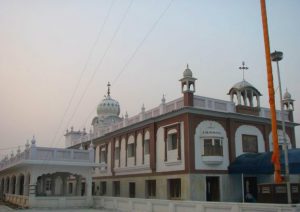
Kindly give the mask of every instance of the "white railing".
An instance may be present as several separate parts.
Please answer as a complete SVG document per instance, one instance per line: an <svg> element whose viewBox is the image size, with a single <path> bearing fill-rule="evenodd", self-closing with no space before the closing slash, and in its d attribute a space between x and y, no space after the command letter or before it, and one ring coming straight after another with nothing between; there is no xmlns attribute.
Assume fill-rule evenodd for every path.
<svg viewBox="0 0 300 212"><path fill-rule="evenodd" d="M269 108L260 108L260 117L267 118L271 118L271 113ZM288 111L284 111L284 120L286 121L290 121L289 118L289 113ZM283 120L281 118L281 111L276 110L278 111L276 111L276 116L277 120L281 120L279 121Z"/></svg>
<svg viewBox="0 0 300 212"><path fill-rule="evenodd" d="M39 147L34 146L36 145L31 145L33 146L29 147L22 152L15 155L13 155L9 158L5 158L1 161L0 162L0 171L8 168L13 166L26 160L38 160L43 161L41 160L54 161L59 161L80 162L84 162L93 163L94 161L94 149L85 150L71 149L55 148Z"/></svg>
<svg viewBox="0 0 300 212"><path fill-rule="evenodd" d="M29 206L28 203L28 196L21 195L17 195L5 193L5 201L11 203L15 205L17 205L23 208L27 208Z"/></svg>
<svg viewBox="0 0 300 212"><path fill-rule="evenodd" d="M189 201L178 201L170 200L150 199L128 198L112 197L94 196L93 199L94 208L103 208L108 210L129 212L133 211L148 212L146 211L166 212L164 211L173 212L181 211L196 212L209 212L213 211L232 212L247 212L251 211L270 212L277 212L281 211L290 212L300 211L300 205L274 204L250 203L242 203L220 202L211 202Z"/></svg>
<svg viewBox="0 0 300 212"><path fill-rule="evenodd" d="M30 207L35 208L52 209L50 210L61 208L59 209L73 208L77 208L75 209L82 208L87 208L91 207L91 201L89 201L87 196L53 196L49 197L36 197L34 198L34 202L30 203Z"/></svg>
<svg viewBox="0 0 300 212"><path fill-rule="evenodd" d="M216 99L206 97L198 96L194 96L194 107L203 109L216 111L227 112L235 112L235 105L233 102Z"/></svg>
<svg viewBox="0 0 300 212"><path fill-rule="evenodd" d="M76 145L82 142L88 142L91 138L94 139L101 136L111 132L115 131L124 127L132 125L141 121L155 117L167 113L180 109L184 107L184 101L183 97L179 98L144 112L142 120L140 114L136 115L130 118L125 119L121 121L103 129L99 134L87 134L83 137L72 142L72 145ZM194 95L194 107L197 108L213 111L216 111L228 113L235 113L236 111L234 102L216 99L200 96ZM270 110L267 108L261 108L259 116L265 118L270 118ZM289 121L288 113L286 110L284 113L284 117L286 121ZM281 121L280 111L276 111L277 113L277 119Z"/></svg>
<svg viewBox="0 0 300 212"><path fill-rule="evenodd" d="M1 160L0 165L0 170L2 170L12 166L16 164L21 161L29 158L29 149L27 149L22 152L10 157L9 159L8 156Z"/></svg>

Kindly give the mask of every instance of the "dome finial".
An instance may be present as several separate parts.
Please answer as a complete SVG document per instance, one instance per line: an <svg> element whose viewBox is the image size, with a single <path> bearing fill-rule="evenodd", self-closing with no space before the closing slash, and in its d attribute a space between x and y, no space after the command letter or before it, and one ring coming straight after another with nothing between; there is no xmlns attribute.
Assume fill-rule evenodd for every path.
<svg viewBox="0 0 300 212"><path fill-rule="evenodd" d="M110 82L108 82L107 86L108 88L107 95L109 98L110 94L110 86L111 86Z"/></svg>
<svg viewBox="0 0 300 212"><path fill-rule="evenodd" d="M283 97L284 100L288 100L292 98L292 95L289 93L287 88L286 87L286 91Z"/></svg>
<svg viewBox="0 0 300 212"><path fill-rule="evenodd" d="M165 94L164 93L161 100L162 104L165 104L166 100L165 98Z"/></svg>
<svg viewBox="0 0 300 212"><path fill-rule="evenodd" d="M191 78L193 75L191 70L190 69L188 63L187 66L184 72L183 71L183 76L184 78L189 77Z"/></svg>
<svg viewBox="0 0 300 212"><path fill-rule="evenodd" d="M246 62L242 61L242 66L238 68L243 71L243 81L245 81L244 75L244 71L249 69L246 65L245 67L245 63Z"/></svg>

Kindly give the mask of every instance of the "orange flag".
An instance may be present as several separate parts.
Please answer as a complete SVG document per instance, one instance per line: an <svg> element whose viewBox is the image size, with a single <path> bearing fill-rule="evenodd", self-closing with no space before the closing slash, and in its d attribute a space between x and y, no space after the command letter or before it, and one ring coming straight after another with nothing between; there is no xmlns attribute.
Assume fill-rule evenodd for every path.
<svg viewBox="0 0 300 212"><path fill-rule="evenodd" d="M274 177L275 183L279 183L282 181L280 168L280 155L278 143L277 124L276 112L275 107L274 92L273 79L271 62L270 47L268 31L267 15L266 10L265 0L260 0L261 6L261 12L262 18L263 30L265 49L266 60L267 70L268 86L269 96L269 100L271 115L272 126L273 148L272 162L274 165Z"/></svg>

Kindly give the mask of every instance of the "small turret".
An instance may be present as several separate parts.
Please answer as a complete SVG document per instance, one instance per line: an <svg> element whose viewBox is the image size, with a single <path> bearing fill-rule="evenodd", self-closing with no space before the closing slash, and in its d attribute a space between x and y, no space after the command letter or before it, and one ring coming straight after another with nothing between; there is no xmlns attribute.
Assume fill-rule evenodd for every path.
<svg viewBox="0 0 300 212"><path fill-rule="evenodd" d="M193 106L193 94L195 91L195 81L198 79L194 78L193 79L193 74L191 70L190 71L189 66L187 63L187 67L183 73L183 78L179 80L181 83L181 88L182 92L184 95L184 106Z"/></svg>
<svg viewBox="0 0 300 212"><path fill-rule="evenodd" d="M294 101L296 101L292 99L292 95L289 93L287 89L286 90L286 91L283 97L282 103L284 108L284 110L288 111L289 113L289 119L290 121L294 121L293 117L294 105Z"/></svg>

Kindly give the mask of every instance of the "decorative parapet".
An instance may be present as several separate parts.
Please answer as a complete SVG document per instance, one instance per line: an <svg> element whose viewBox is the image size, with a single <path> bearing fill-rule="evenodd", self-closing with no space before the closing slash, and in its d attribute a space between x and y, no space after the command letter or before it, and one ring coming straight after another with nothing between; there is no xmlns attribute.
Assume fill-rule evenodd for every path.
<svg viewBox="0 0 300 212"><path fill-rule="evenodd" d="M143 118L141 121L141 114L139 114L129 118L127 112L123 121L118 122L114 124L103 129L100 134L87 134L79 139L74 141L73 140L73 145L77 145L83 142L87 142L91 139L95 139L96 138L128 126L141 122L142 120L146 120L152 118L180 109L184 107L184 101L183 97L182 97L166 103L165 104L165 99L162 104L152 109L147 111L143 111ZM206 110L222 112L227 113L234 113L238 112L234 102L216 99L200 96L194 95L194 105L193 107ZM270 110L266 108L254 109L253 110L253 114L249 112L248 115L256 115L260 117L266 118L270 118ZM288 111L284 111L284 116L286 121L289 121ZM276 111L277 113L277 119L281 121L280 111Z"/></svg>
<svg viewBox="0 0 300 212"><path fill-rule="evenodd" d="M261 117L270 119L271 117L271 113L269 108L261 108L260 111L259 116ZM290 121L292 120L289 120L289 113L288 111L284 111L284 120L289 122ZM276 114L277 120L280 120L281 122L281 111L278 111L277 109Z"/></svg>
<svg viewBox="0 0 300 212"><path fill-rule="evenodd" d="M114 171L116 175L123 175L135 173L135 174L140 173L146 173L151 172L150 164L146 164L142 165L133 166L123 167L118 167L114 168Z"/></svg>
<svg viewBox="0 0 300 212"><path fill-rule="evenodd" d="M218 111L223 112L231 112L231 113L235 112L235 105L233 102L221 100L206 97L198 96L194 96L194 107L203 109L208 110Z"/></svg>
<svg viewBox="0 0 300 212"><path fill-rule="evenodd" d="M31 145L31 147L25 149L24 151L12 156L11 158L6 157L2 160L0 162L0 171L1 171L21 163L36 161L59 162L73 162L90 163L94 163L94 149L85 150L71 149L56 148L38 147L34 146L36 145Z"/></svg>

